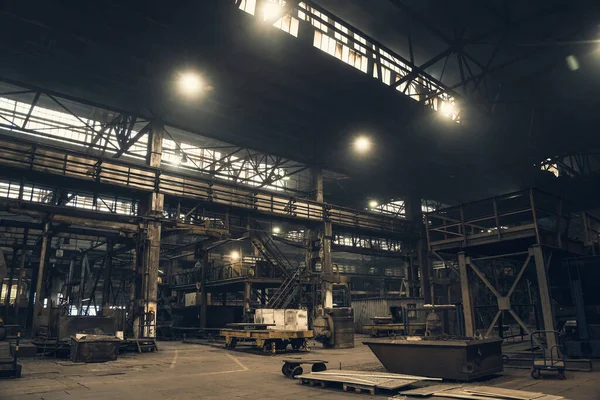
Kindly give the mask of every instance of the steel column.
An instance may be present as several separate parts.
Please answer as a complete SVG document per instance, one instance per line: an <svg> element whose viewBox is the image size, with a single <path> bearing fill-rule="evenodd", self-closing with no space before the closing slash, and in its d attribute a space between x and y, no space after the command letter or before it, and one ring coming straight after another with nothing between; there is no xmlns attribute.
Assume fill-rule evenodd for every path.
<svg viewBox="0 0 600 400"><path fill-rule="evenodd" d="M18 324L19 310L19 301L21 294L23 282L23 278L25 277L25 263L27 255L27 251L28 235L29 229L25 227L24 233L24 237L22 245L21 260L20 258L19 272L17 284L17 291L15 301L15 317Z"/></svg>
<svg viewBox="0 0 600 400"><path fill-rule="evenodd" d="M322 288L323 294L323 305L325 308L329 308L333 307L333 294L332 289L333 265L331 251L332 227L331 222L324 222L323 239L323 257L322 264L324 280Z"/></svg>
<svg viewBox="0 0 600 400"><path fill-rule="evenodd" d="M552 310L551 295L547 275L546 266L544 262L544 258L541 246L535 245L529 248L534 260L537 274L539 294L544 325L544 330L553 331L555 330L554 318ZM556 344L556 340L555 335L547 335L547 345L549 349Z"/></svg>
<svg viewBox="0 0 600 400"><path fill-rule="evenodd" d="M425 304L432 304L432 295L430 277L432 268L432 264L428 254L427 247L424 240L421 238L418 242L418 250L417 248L418 261L420 268L420 278L421 296L424 298Z"/></svg>
<svg viewBox="0 0 600 400"><path fill-rule="evenodd" d="M244 307L243 311L244 321L249 322L250 315L251 311L251 301L252 285L250 282L246 281L244 287Z"/></svg>
<svg viewBox="0 0 600 400"><path fill-rule="evenodd" d="M209 251L204 251L202 255L203 257L202 263L201 278L201 308L200 323L200 327L204 329L206 328L207 320L207 309L208 297L206 285L207 270L208 266L209 258Z"/></svg>
<svg viewBox="0 0 600 400"><path fill-rule="evenodd" d="M8 310L10 302L10 294L12 290L12 281L14 277L14 272L16 268L17 264L18 254L18 248L15 244L12 255L10 271L9 270L8 277L7 288L6 295L4 300L5 310L4 309L5 316L5 320L8 316Z"/></svg>
<svg viewBox="0 0 600 400"><path fill-rule="evenodd" d="M112 276L112 263L113 241L108 238L106 245L106 253L104 267L103 287L102 296L101 312L104 316L104 309L110 306L110 292Z"/></svg>
<svg viewBox="0 0 600 400"><path fill-rule="evenodd" d="M458 262L459 266L461 290L462 296L463 310L465 322L465 336L473 337L475 332L474 327L474 315L471 296L470 285L467 267L465 252L460 252L458 255Z"/></svg>
<svg viewBox="0 0 600 400"><path fill-rule="evenodd" d="M50 229L50 222L45 222L44 229L42 235L42 244L36 284L35 299L33 307L32 332L32 336L35 336L38 327L39 327L41 311L43 307L43 301L42 294L44 275L49 243L47 243L51 240L49 231Z"/></svg>
<svg viewBox="0 0 600 400"><path fill-rule="evenodd" d="M164 208L164 195L154 191L147 199L146 216L151 218L146 224L146 239L143 244L142 265L141 278L141 284L140 297L137 299L143 314L143 331L139 333L144 337L152 338L156 337L156 324L157 308L158 286L158 273L160 257L161 223L158 219L162 217L162 212ZM149 141L148 145L147 162L150 167L156 168L160 168L162 156L162 142L165 130L163 122L157 121L152 121L150 125Z"/></svg>

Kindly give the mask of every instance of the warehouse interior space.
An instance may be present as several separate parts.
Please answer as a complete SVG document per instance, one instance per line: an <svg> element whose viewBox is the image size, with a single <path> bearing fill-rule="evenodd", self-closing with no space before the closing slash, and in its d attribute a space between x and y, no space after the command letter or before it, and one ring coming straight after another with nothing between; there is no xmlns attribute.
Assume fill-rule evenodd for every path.
<svg viewBox="0 0 600 400"><path fill-rule="evenodd" d="M345 399L373 397L397 400L429 399L600 400L600 152L596 98L600 95L600 6L593 1L353 0L220 0L157 2L100 0L95 2L7 1L0 5L0 304L0 400L116 399Z"/></svg>

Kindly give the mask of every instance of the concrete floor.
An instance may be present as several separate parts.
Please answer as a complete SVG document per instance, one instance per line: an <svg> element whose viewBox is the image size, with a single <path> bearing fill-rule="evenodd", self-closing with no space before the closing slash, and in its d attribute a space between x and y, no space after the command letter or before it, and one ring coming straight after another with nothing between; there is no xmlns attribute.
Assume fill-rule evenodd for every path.
<svg viewBox="0 0 600 400"><path fill-rule="evenodd" d="M113 399L143 400L164 399L307 399L346 399L371 397L367 394L345 393L340 390L304 386L283 377L280 371L284 355L268 356L241 350L230 351L212 346L198 345L175 342L161 342L159 352L121 355L117 361L99 364L76 364L67 360L53 359L22 359L23 378L18 380L0 380L0 400ZM484 384L513 389L521 389L559 395L575 400L600 400L600 372L567 372L567 380L558 380L553 377L537 381L530 378L528 370L506 368L505 373L478 384ZM310 358L322 358L328 360L330 369L344 368L358 370L383 371L382 367L367 347L360 344L361 337L357 337L357 345L354 349L336 350L324 350L317 344L310 354Z"/></svg>

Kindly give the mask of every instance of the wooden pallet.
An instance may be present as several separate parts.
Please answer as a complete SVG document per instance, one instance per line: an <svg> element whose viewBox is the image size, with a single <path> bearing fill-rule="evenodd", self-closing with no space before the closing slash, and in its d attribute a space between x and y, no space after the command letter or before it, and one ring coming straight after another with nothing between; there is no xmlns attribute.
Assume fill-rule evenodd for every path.
<svg viewBox="0 0 600 400"><path fill-rule="evenodd" d="M419 379L408 379L402 375L394 376L394 374L383 374L382 376L370 375L368 373L356 371L329 371L327 372L318 372L300 375L297 378L301 384L307 384L311 386L327 387L332 384L341 384L343 390L347 392L352 391L358 393L367 392L374 395L382 391L394 391L419 381Z"/></svg>

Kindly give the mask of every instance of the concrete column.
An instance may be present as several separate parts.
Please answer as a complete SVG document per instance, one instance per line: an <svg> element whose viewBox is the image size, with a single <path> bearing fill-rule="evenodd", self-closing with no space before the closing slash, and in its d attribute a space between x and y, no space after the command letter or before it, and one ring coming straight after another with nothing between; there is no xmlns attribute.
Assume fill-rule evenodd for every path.
<svg viewBox="0 0 600 400"><path fill-rule="evenodd" d="M35 300L33 306L32 332L32 336L35 336L38 327L39 327L41 311L43 307L43 293L42 293L45 269L49 247L51 239L49 231L50 227L50 222L45 222L44 229L42 235L42 243L36 283Z"/></svg>
<svg viewBox="0 0 600 400"><path fill-rule="evenodd" d="M322 251L323 255L322 262L322 272L324 279L322 283L322 287L323 307L328 308L333 307L333 294L332 290L333 270L333 266L331 252L332 228L332 223L328 221L324 223Z"/></svg>
<svg viewBox="0 0 600 400"><path fill-rule="evenodd" d="M151 219L145 224L146 232L146 238L142 258L142 273L140 297L137 298L141 304L144 320L144 331L140 333L145 337L156 337L156 331L157 296L158 292L158 274L160 255L161 223L157 220L162 217L162 213L164 206L164 195L154 191L148 198L145 210L146 217L156 218L156 220ZM164 126L162 122L158 121L153 121L150 128L148 145L147 162L150 167L160 168L162 155L162 142L164 135Z"/></svg>
<svg viewBox="0 0 600 400"><path fill-rule="evenodd" d="M544 325L544 330L553 331L555 330L554 318L552 309L551 296L544 258L541 246L535 245L529 248L530 253L534 258L538 283L540 300ZM555 335L549 334L547 337L547 345L549 349L553 346L557 344ZM555 350L553 350L554 357L556 355Z"/></svg>
<svg viewBox="0 0 600 400"><path fill-rule="evenodd" d="M464 252L460 252L458 255L458 259L460 279L463 309L465 324L465 336L471 337L475 334L474 325L474 316L472 304L470 284L467 264L466 263L466 257Z"/></svg>

